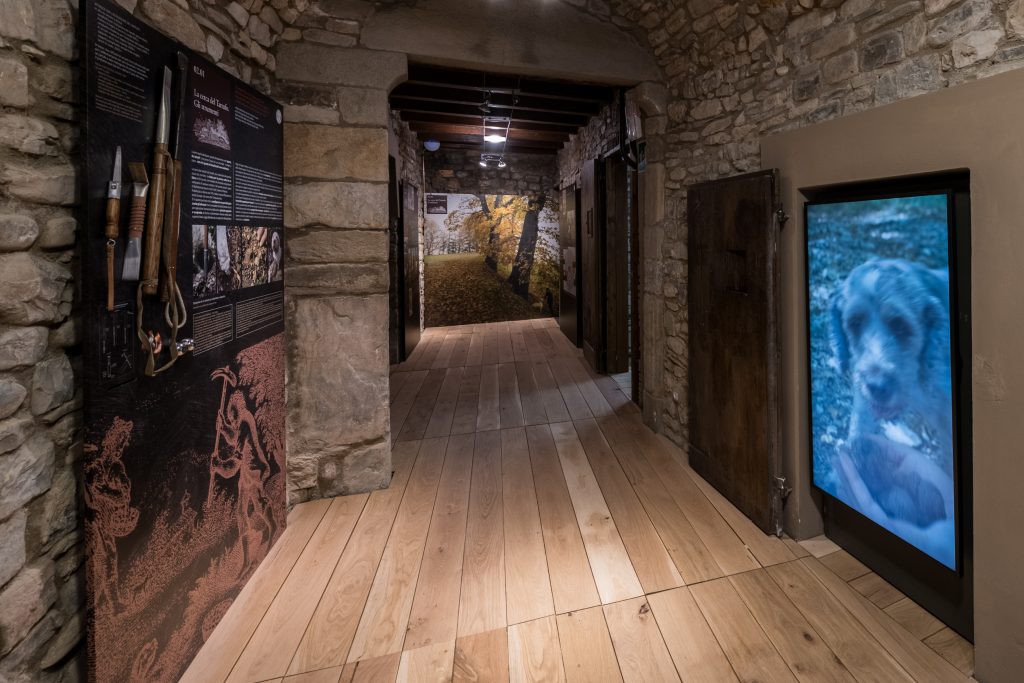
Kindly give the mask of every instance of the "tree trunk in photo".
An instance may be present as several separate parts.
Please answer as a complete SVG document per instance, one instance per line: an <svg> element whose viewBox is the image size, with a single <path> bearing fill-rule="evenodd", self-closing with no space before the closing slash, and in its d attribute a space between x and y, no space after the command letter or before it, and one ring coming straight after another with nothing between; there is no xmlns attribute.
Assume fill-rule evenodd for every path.
<svg viewBox="0 0 1024 683"><path fill-rule="evenodd" d="M483 212L490 224L489 229L487 249L485 256L485 264L491 271L497 271L497 242L498 236L497 223L488 206L486 195L480 194L477 196L481 203ZM496 208L500 207L502 195L496 196Z"/></svg>
<svg viewBox="0 0 1024 683"><path fill-rule="evenodd" d="M534 262L535 251L539 229L539 216L547 199L544 194L540 194L530 205L525 217L520 240L516 255L508 281L518 295L524 299L528 299L530 280Z"/></svg>

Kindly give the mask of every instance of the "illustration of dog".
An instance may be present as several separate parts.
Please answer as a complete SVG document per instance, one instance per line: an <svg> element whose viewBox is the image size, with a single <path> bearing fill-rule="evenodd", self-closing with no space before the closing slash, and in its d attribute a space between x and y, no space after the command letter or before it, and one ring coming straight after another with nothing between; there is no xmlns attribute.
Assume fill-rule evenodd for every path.
<svg viewBox="0 0 1024 683"><path fill-rule="evenodd" d="M832 297L831 319L833 351L841 371L852 381L853 401L846 452L872 499L889 517L923 527L947 518L951 511L950 496L942 491L946 478L927 454L886 437L890 428L898 421L916 425L939 450L935 459L941 463L952 463L952 415L950 361L950 321L947 270L934 270L904 259L871 260L853 269Z"/></svg>

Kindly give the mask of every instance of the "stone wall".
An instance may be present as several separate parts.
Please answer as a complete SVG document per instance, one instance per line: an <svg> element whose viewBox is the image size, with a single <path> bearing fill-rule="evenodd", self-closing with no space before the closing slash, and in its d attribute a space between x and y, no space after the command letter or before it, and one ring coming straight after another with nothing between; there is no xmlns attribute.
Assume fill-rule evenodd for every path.
<svg viewBox="0 0 1024 683"><path fill-rule="evenodd" d="M484 168L479 165L480 152L469 150L446 150L443 145L439 151L425 154L425 175L427 192L446 193L530 195L542 193L557 199L557 191L559 187L557 161L554 155L511 153L505 154L506 167L502 169L492 167Z"/></svg>
<svg viewBox="0 0 1024 683"><path fill-rule="evenodd" d="M358 48L360 25L374 9L369 3L346 0L322 0L299 17L277 51L277 76L272 95L285 105L285 219L287 230L286 300L289 334L288 424L289 501L294 502L385 487L391 477L388 370L389 366L388 175L389 125L388 91L406 75L406 55Z"/></svg>
<svg viewBox="0 0 1024 683"><path fill-rule="evenodd" d="M0 681L73 681L83 679L83 541L77 492L82 426L80 372L81 317L74 284L78 269L76 249L80 138L79 48L75 41L78 3L67 0L3 0L0 4L0 438ZM265 92L276 63L269 51L288 23L304 9L308 0L278 0L271 5L258 0L217 4L164 0L119 0L122 6Z"/></svg>
<svg viewBox="0 0 1024 683"><path fill-rule="evenodd" d="M616 103L603 108L599 114L591 118L587 125L571 136L569 140L558 153L557 161L558 167L558 187L562 188L579 183L581 170L584 162L589 159L599 159L618 147L618 108Z"/></svg>
<svg viewBox="0 0 1024 683"><path fill-rule="evenodd" d="M770 134L823 121L1024 65L1024 0L739 0L692 0L688 2L657 3L616 0L612 8L622 22L647 29L649 43L657 55L669 90L668 118L664 149L667 199L660 274L665 302L663 311L664 385L660 430L679 444L687 434L686 189L690 183L760 168L760 138Z"/></svg>

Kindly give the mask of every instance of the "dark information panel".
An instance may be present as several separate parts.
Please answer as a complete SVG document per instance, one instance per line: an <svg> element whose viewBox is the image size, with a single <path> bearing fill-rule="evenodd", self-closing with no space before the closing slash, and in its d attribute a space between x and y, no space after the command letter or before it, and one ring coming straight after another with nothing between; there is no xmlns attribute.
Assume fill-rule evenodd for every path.
<svg viewBox="0 0 1024 683"><path fill-rule="evenodd" d="M177 681L285 527L282 109L273 101L104 0L83 2L86 116L82 282L86 432L84 466L89 662L90 681ZM139 282L124 277L133 196L148 177L150 194L157 190L154 155L165 74L169 72L168 169L180 168L180 227L176 245L169 239L160 259L159 290L171 296L140 293ZM109 221L109 194L120 197L120 219ZM142 237L142 264L156 252ZM117 147L121 150L122 177L113 177ZM112 306L108 306L108 267L113 266ZM167 192L167 213L177 215L173 193ZM183 351L172 365L172 346ZM152 193L146 209L153 212Z"/></svg>

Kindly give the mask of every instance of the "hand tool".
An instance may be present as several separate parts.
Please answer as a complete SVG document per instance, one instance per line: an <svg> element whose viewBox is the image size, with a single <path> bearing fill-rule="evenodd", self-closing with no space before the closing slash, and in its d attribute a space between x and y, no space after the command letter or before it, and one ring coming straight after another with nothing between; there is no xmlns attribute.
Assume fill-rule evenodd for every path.
<svg viewBox="0 0 1024 683"><path fill-rule="evenodd" d="M119 233L121 185L122 177L122 160L121 147L117 145L112 176L107 188L106 223L105 227L107 270L107 311L114 311L114 283L115 251L116 243Z"/></svg>
<svg viewBox="0 0 1024 683"><path fill-rule="evenodd" d="M170 127L169 123L172 75L171 69L165 66L158 114L154 154L151 176L151 191L144 235L145 239L140 286L143 294L152 295L157 293L159 276L160 254L165 202L167 166L169 155L167 147Z"/></svg>
<svg viewBox="0 0 1024 683"><path fill-rule="evenodd" d="M122 274L122 280L129 281L138 281L141 259L141 240L145 224L146 208L149 182L145 166L142 162L128 163L129 172L132 178L132 200L130 211L128 241L125 253Z"/></svg>

